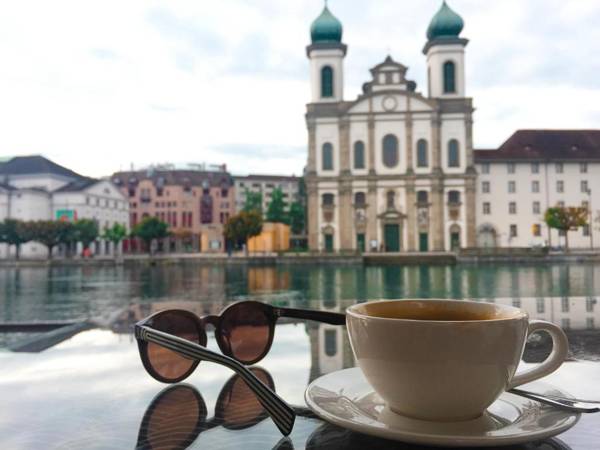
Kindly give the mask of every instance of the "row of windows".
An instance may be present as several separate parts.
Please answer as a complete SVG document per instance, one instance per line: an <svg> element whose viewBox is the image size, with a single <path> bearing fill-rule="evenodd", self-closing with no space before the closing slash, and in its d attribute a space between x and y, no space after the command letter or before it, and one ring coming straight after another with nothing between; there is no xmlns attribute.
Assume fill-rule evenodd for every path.
<svg viewBox="0 0 600 450"><path fill-rule="evenodd" d="M587 180L580 180L580 193L591 194ZM540 182L537 180L533 180L531 183L531 193L540 193ZM556 193L564 193L565 185L563 180L556 180ZM489 181L482 181L482 193L491 193L491 185ZM516 193L516 181L508 181L508 193Z"/></svg>
<svg viewBox="0 0 600 450"><path fill-rule="evenodd" d="M541 231L543 226L540 224L533 224L531 230L532 228L532 236L537 237L541 237L542 235ZM518 226L515 224L511 224L509 230L509 235L512 239L518 237ZM590 229L588 225L582 227L582 234L585 238L590 236ZM565 236L564 230L559 230L559 236Z"/></svg>
<svg viewBox="0 0 600 450"><path fill-rule="evenodd" d="M85 201L87 205L92 205L103 207L111 207L117 209L125 209L126 203L118 201L95 197L86 196Z"/></svg>
<svg viewBox="0 0 600 450"><path fill-rule="evenodd" d="M397 136L389 134L382 139L382 160L385 166L389 168L393 168L397 166L399 161L399 146ZM456 168L460 167L460 147L459 143L455 138L448 142L447 149L448 167L452 168ZM417 168L425 168L429 167L428 149L428 141L421 139L417 142L416 163ZM365 154L365 145L363 141L356 141L353 146L353 157L354 169L366 169ZM334 171L333 145L328 142L323 144L322 149L322 171Z"/></svg>
<svg viewBox="0 0 600 450"><path fill-rule="evenodd" d="M597 302L596 298L592 297L586 297L586 312L594 312L594 307ZM545 313L545 304L546 302L544 298L536 298L536 309L537 313ZM568 297L562 297L561 300L561 312L565 313L570 311L570 301ZM521 308L520 307L520 299L513 299L513 306ZM519 302L517 306L516 302Z"/></svg>
<svg viewBox="0 0 600 450"><path fill-rule="evenodd" d="M461 193L458 191L449 191L447 196L448 204L460 204L461 200ZM366 206L366 194L363 192L356 192L354 195L354 202L355 206L360 207ZM429 195L428 191L417 191L417 203L423 205L429 203ZM335 199L334 194L328 193L322 195L322 206L334 206L334 201ZM386 194L386 201L388 208L392 208L395 204L395 191L388 191Z"/></svg>
<svg viewBox="0 0 600 450"><path fill-rule="evenodd" d="M540 163L535 162L530 164L531 174L540 174ZM516 173L516 163L507 163L507 173L512 174ZM481 166L481 170L482 174L490 174L490 163L483 163ZM555 172L560 174L564 173L564 163L555 163ZM588 163L579 163L579 169L580 173L588 173Z"/></svg>
<svg viewBox="0 0 600 450"><path fill-rule="evenodd" d="M532 213L537 215L541 214L541 203L538 201L534 201L532 204ZM483 215L491 215L491 202L484 202L482 207ZM508 207L508 214L517 214L517 202L509 202ZM586 201L582 201L582 207L587 209L590 204ZM557 202L557 206L564 207L564 202L562 201Z"/></svg>

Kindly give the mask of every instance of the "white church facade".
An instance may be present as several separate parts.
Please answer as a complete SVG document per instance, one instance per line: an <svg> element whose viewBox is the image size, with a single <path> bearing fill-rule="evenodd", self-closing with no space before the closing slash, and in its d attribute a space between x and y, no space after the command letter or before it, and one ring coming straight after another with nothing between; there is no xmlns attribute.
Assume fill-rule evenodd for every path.
<svg viewBox="0 0 600 450"><path fill-rule="evenodd" d="M309 139L306 180L309 206L309 246L311 250L332 251L446 251L476 244L475 198L476 176L473 157L472 120L472 99L466 96L464 55L468 40L459 36L464 25L462 19L445 4L431 22L424 51L428 67L428 93L424 94L417 90L416 84L407 78L407 67L389 57L371 69L372 80L364 84L362 94L352 102L344 100L344 59L347 47L342 41L342 26L327 7L311 26L311 44L306 48L310 66L312 98L307 107L306 119Z"/></svg>

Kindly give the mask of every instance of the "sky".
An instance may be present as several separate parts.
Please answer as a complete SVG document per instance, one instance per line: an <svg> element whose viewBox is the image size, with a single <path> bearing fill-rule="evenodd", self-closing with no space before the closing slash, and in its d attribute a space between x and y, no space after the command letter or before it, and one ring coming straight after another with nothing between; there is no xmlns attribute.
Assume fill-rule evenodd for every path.
<svg viewBox="0 0 600 450"><path fill-rule="evenodd" d="M0 4L0 158L16 155L41 154L86 176L105 176L120 170L170 162L181 165L187 162L227 165L231 173L301 174L306 161L307 139L304 115L310 92L306 52L311 22L322 12L323 0L126 0L19 0ZM600 128L600 2L596 0L448 0L450 5L467 23L462 35L470 40L467 51L467 95L473 97L476 109L474 130L475 148L496 148L518 128ZM347 43L345 100L355 99L370 75L368 70L389 55L410 68L406 77L417 81L418 90L426 94L426 68L423 50L426 28L442 0L329 0L330 9L344 24L343 42Z"/></svg>

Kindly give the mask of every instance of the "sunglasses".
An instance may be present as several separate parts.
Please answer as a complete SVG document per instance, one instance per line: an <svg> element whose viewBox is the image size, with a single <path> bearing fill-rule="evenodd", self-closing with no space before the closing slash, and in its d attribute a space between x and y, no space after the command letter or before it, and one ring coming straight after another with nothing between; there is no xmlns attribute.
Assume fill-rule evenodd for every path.
<svg viewBox="0 0 600 450"><path fill-rule="evenodd" d="M244 365L254 364L262 359L270 351L274 335L275 325L279 317L294 319L310 320L337 325L345 325L345 315L329 312L276 307L255 301L244 301L227 306L219 316L211 315L200 317L186 310L169 310L158 312L135 324L135 333L142 362L148 373L160 382L171 383L180 382L189 376L203 359L231 368L248 384L280 430L285 435L290 434L295 418L295 414L292 408L249 370ZM206 349L207 338L206 325L213 325L215 338L223 355Z"/></svg>

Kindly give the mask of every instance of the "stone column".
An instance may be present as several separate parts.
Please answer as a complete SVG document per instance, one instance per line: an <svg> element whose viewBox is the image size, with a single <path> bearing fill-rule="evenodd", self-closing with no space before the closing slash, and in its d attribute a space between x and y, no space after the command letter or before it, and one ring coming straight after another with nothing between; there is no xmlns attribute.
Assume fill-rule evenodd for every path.
<svg viewBox="0 0 600 450"><path fill-rule="evenodd" d="M340 181L339 186L339 214L337 226L340 234L340 251L351 251L353 248L353 238L352 233L354 220L352 212L352 194L351 181L347 180L348 181Z"/></svg>
<svg viewBox="0 0 600 450"><path fill-rule="evenodd" d="M466 143L466 150L465 148L466 156L466 162L467 172L470 169L474 169L474 163L473 140L473 122L472 113L466 113L465 116Z"/></svg>
<svg viewBox="0 0 600 450"><path fill-rule="evenodd" d="M434 174L443 172L442 169L442 162L441 154L442 150L441 135L441 119L439 113L435 113L431 121L431 130L432 134L431 138L432 150L432 166Z"/></svg>
<svg viewBox="0 0 600 450"><path fill-rule="evenodd" d="M476 206L476 177L471 177L466 180L466 199L465 203L466 211L466 233L467 239L466 246L470 248L476 247Z"/></svg>
<svg viewBox="0 0 600 450"><path fill-rule="evenodd" d="M316 126L314 120L307 120L308 136L308 149L307 174L316 174L317 169L316 146Z"/></svg>
<svg viewBox="0 0 600 450"><path fill-rule="evenodd" d="M376 153L375 144L375 123L374 116L370 114L368 121L368 142L367 146L369 174L373 175L376 173L375 166L375 151Z"/></svg>
<svg viewBox="0 0 600 450"><path fill-rule="evenodd" d="M368 251L371 251L370 244L370 240L378 240L377 233L377 192L376 181L369 181L368 190L368 194L367 223L367 233L366 240L367 238L366 246ZM380 242L376 243L379 247Z"/></svg>
<svg viewBox="0 0 600 450"><path fill-rule="evenodd" d="M321 212L320 209L319 199L317 185L317 181L314 179L307 178L306 182L308 201L308 222L307 220L308 228L308 237L309 249L312 251L319 251L319 242L318 217Z"/></svg>
<svg viewBox="0 0 600 450"><path fill-rule="evenodd" d="M340 119L338 124L339 136L339 150L340 170L340 174L343 176L351 174L350 169L350 124L348 119Z"/></svg>
<svg viewBox="0 0 600 450"><path fill-rule="evenodd" d="M434 180L432 187L432 214L430 218L431 227L430 227L433 234L433 251L444 251L445 236L444 223L444 194L443 179L438 180Z"/></svg>
<svg viewBox="0 0 600 450"><path fill-rule="evenodd" d="M410 253L416 251L416 235L417 219L416 196L414 182L414 180L408 180L406 190L406 203L407 225L408 229L407 234L408 241L407 245L407 249Z"/></svg>
<svg viewBox="0 0 600 450"><path fill-rule="evenodd" d="M406 165L408 174L413 174L413 123L412 114L410 111L410 97L407 97L409 111L406 116L405 121L406 148Z"/></svg>

